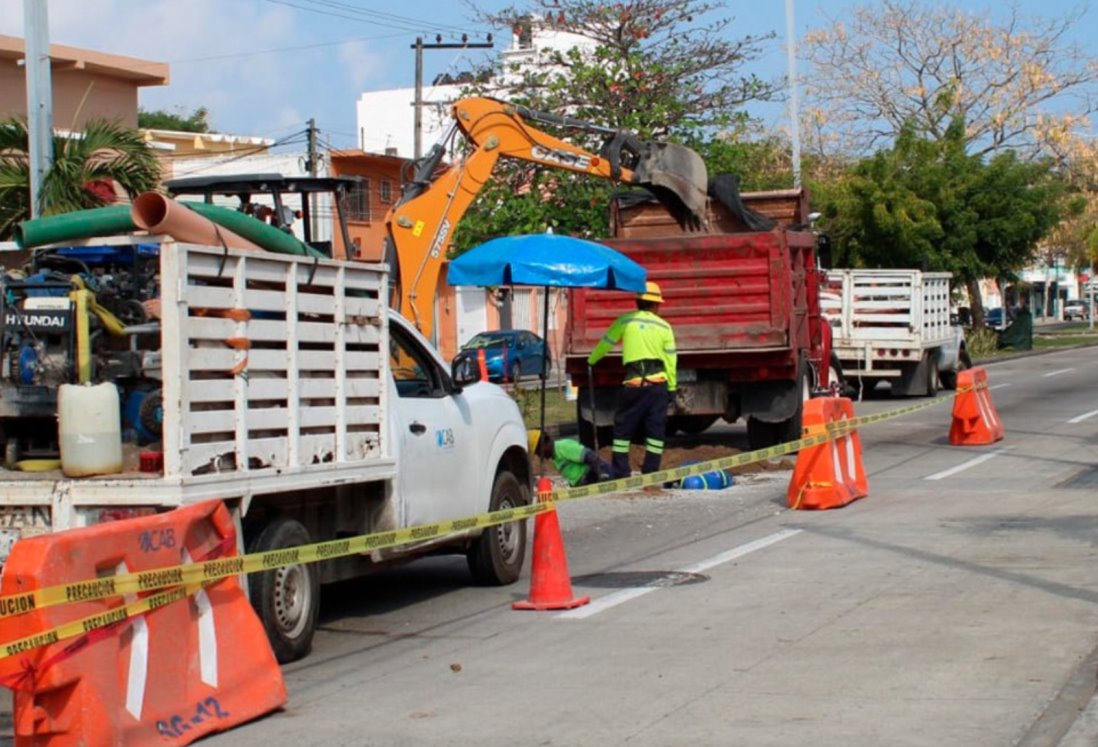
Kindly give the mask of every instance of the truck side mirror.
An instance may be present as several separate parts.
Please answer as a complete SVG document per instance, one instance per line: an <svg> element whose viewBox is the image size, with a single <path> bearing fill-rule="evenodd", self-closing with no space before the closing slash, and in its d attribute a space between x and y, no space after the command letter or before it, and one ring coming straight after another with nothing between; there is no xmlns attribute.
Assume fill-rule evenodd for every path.
<svg viewBox="0 0 1098 747"><path fill-rule="evenodd" d="M817 235L816 246L816 252L818 261L821 269L831 269L832 265L832 246L830 236L824 233Z"/></svg>
<svg viewBox="0 0 1098 747"><path fill-rule="evenodd" d="M451 377L454 384L458 387L463 387L475 383L480 380L480 375L479 368L475 359L470 356L466 355L457 357L452 361L451 368Z"/></svg>

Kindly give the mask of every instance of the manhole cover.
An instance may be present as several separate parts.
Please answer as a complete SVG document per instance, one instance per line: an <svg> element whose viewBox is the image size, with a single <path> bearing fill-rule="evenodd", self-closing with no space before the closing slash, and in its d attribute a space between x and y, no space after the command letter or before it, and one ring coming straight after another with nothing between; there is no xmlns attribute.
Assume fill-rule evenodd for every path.
<svg viewBox="0 0 1098 747"><path fill-rule="evenodd" d="M635 571L631 572L615 572L575 577L572 579L574 584L596 588L631 588L654 587L667 587L699 583L708 581L709 577L703 574L669 571Z"/></svg>

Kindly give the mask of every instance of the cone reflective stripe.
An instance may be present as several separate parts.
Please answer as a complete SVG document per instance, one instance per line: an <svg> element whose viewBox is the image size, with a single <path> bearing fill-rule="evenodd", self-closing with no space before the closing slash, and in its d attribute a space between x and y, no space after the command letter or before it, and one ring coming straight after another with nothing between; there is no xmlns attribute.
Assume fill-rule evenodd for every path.
<svg viewBox="0 0 1098 747"><path fill-rule="evenodd" d="M949 434L949 442L954 445L985 445L994 443L1004 438L1005 430L997 410L991 399L986 371L982 366L958 372L956 392L952 413L952 421Z"/></svg>
<svg viewBox="0 0 1098 747"><path fill-rule="evenodd" d="M537 514L535 518L530 596L528 600L513 603L512 608L516 610L536 610L540 611L570 609L590 603L590 596L574 597L567 566L567 561L557 513L554 506L553 510ZM551 480L543 477L538 480L538 498L542 503L548 500L552 493Z"/></svg>

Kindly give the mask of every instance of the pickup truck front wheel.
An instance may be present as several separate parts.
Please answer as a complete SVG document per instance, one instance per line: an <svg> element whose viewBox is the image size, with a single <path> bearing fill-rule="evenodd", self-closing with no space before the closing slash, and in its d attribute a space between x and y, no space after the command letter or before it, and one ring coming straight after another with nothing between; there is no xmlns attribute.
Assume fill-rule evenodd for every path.
<svg viewBox="0 0 1098 747"><path fill-rule="evenodd" d="M526 550L526 521L522 520L487 527L467 551L467 560L471 573L478 584L489 586L507 585L517 580L521 572ZM517 477L509 471L502 471L495 477L488 511L504 510L525 505L527 501L526 492Z"/></svg>
<svg viewBox="0 0 1098 747"><path fill-rule="evenodd" d="M278 663L287 663L302 658L310 651L317 624L320 594L318 568L313 564L296 564L252 574L248 577L250 597L265 629ZM249 544L249 553L260 553L311 544L309 532L301 523L289 517L277 517L268 523Z"/></svg>

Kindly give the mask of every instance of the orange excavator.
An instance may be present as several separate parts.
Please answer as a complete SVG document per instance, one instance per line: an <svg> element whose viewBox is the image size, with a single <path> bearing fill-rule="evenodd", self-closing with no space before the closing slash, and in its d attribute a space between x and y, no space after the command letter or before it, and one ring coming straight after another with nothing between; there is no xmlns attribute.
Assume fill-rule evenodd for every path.
<svg viewBox="0 0 1098 747"><path fill-rule="evenodd" d="M500 158L504 157L606 179L620 184L643 186L655 194L683 223L702 224L706 217L707 167L697 153L681 145L641 141L633 135L564 116L539 111L489 98L469 98L456 101L452 108L453 124L436 145L419 161L403 187L401 197L386 216L386 256L393 279L393 305L429 339L433 338L437 287L441 264L457 224L488 180ZM536 128L534 124L592 133L605 139L597 153L592 153ZM458 130L469 143L469 152L460 162L440 173L443 159Z"/></svg>

